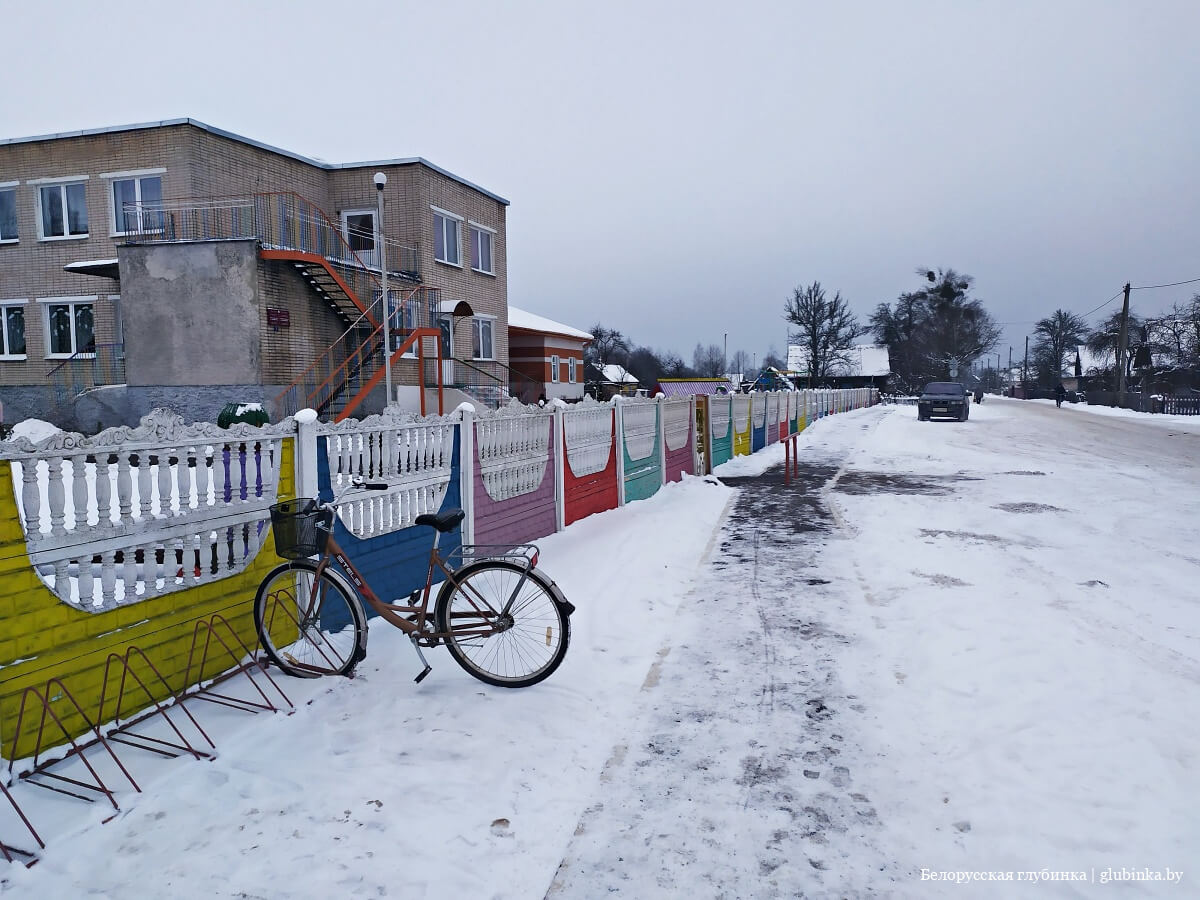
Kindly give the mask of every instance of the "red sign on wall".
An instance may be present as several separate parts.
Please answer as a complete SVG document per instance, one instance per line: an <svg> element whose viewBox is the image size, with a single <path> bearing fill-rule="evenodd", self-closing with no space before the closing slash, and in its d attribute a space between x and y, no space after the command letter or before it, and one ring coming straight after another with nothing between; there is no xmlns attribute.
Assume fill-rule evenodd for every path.
<svg viewBox="0 0 1200 900"><path fill-rule="evenodd" d="M268 307L266 311L267 315L267 324L272 327L290 327L290 310Z"/></svg>

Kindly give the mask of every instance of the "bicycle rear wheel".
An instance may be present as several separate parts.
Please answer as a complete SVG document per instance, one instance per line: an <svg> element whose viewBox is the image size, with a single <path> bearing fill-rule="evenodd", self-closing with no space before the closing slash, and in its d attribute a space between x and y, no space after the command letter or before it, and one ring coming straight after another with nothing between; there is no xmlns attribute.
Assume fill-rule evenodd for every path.
<svg viewBox="0 0 1200 900"><path fill-rule="evenodd" d="M448 635L445 642L452 656L472 676L491 685L514 688L533 685L548 677L561 663L569 646L570 628L567 612L558 601L552 583L536 570L526 572L524 567L504 560L482 560L460 568L451 580L447 580L439 593L435 613L438 630ZM504 609L511 597L513 601L506 614Z"/></svg>
<svg viewBox="0 0 1200 900"><path fill-rule="evenodd" d="M268 656L284 673L298 677L313 677L348 674L365 655L367 632L366 620L359 599L326 569L318 577L316 563L308 560L294 560L278 567L268 574L259 587L254 604L255 625L260 641Z"/></svg>

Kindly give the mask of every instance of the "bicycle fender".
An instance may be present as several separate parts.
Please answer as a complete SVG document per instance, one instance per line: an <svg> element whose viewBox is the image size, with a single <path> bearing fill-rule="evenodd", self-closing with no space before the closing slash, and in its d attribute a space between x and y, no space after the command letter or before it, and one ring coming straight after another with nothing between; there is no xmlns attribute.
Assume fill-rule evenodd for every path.
<svg viewBox="0 0 1200 900"><path fill-rule="evenodd" d="M569 618L576 610L575 606L566 599L565 596L555 582L539 570L535 570L548 582L551 590L554 601L564 612Z"/></svg>

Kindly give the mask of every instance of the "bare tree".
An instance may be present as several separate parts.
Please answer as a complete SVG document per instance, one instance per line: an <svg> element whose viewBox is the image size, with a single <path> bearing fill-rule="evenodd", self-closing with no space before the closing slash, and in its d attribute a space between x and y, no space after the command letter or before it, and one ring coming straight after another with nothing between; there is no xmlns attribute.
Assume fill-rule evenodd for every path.
<svg viewBox="0 0 1200 900"><path fill-rule="evenodd" d="M730 357L729 364L729 372L724 374L743 374L748 373L752 365L751 355L747 352L743 350L738 350Z"/></svg>
<svg viewBox="0 0 1200 900"><path fill-rule="evenodd" d="M834 367L847 362L846 351L851 347L854 340L865 332L838 291L829 299L819 281L814 281L810 286L794 288L792 297L786 299L784 318L796 331L789 333L789 341L801 345L808 364L808 376L811 384L828 377Z"/></svg>
<svg viewBox="0 0 1200 900"><path fill-rule="evenodd" d="M607 328L598 322L591 329L593 339L585 350L585 359L594 365L601 367L610 363L617 363L624 364L631 349L630 342L619 330Z"/></svg>
<svg viewBox="0 0 1200 900"><path fill-rule="evenodd" d="M699 377L717 377L722 374L725 362L722 348L718 345L712 344L705 347L698 343L693 353L693 368Z"/></svg>

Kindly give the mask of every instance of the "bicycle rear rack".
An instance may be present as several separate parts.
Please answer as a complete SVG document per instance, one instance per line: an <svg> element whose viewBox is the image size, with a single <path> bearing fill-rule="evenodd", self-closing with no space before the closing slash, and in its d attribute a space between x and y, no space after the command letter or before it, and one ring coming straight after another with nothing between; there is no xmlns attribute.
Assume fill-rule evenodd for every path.
<svg viewBox="0 0 1200 900"><path fill-rule="evenodd" d="M443 555L448 564L457 559L461 567L470 563L487 560L502 560L520 564L528 572L536 566L539 553L538 547L533 544L465 544Z"/></svg>

